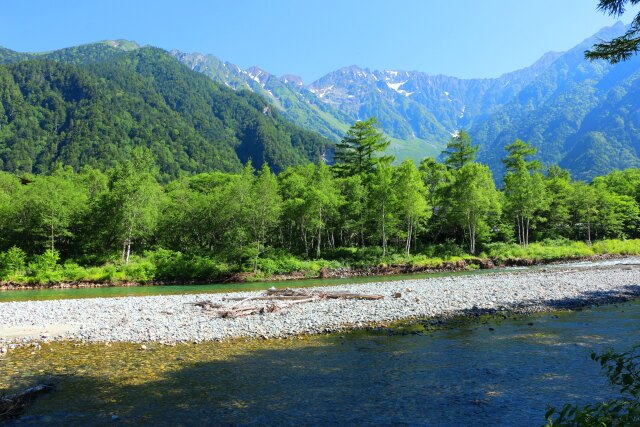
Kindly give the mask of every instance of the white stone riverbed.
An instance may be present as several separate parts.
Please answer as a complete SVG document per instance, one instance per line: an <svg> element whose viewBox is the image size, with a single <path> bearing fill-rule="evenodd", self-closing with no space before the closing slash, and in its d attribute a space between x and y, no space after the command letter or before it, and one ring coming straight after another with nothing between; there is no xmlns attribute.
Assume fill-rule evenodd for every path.
<svg viewBox="0 0 640 427"><path fill-rule="evenodd" d="M294 305L274 313L257 314L233 319L220 318L215 310L207 312L192 304L205 299L229 308L239 302L225 299L263 295L261 291L228 293L55 300L0 303L0 347L28 342L66 339L87 342L196 342L246 337L271 338L336 331L410 318L439 318L493 310L523 313L575 307L632 298L640 295L640 267L625 265L610 265L585 268L565 267L561 269L522 271L502 273L444 277L311 288L305 291L347 292L384 295L382 300L322 300ZM269 301L250 301L245 304L264 306ZM280 307L288 302L277 301Z"/></svg>

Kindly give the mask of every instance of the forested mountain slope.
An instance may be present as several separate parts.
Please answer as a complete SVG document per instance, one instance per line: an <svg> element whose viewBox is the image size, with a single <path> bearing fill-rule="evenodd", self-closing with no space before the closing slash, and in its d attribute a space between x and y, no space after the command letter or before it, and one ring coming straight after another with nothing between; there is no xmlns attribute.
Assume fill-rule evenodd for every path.
<svg viewBox="0 0 640 427"><path fill-rule="evenodd" d="M3 170L42 173L49 172L56 163L68 164L77 169L85 165L106 168L125 158L135 146L148 146L156 156L163 175L174 177L182 172L193 173L211 170L237 171L250 158L257 164L267 161L275 170L318 159L331 145L330 141L314 133L300 129L282 118L263 98L248 91L236 91L219 84L181 64L163 50L150 47L139 48L130 42L109 42L76 47L44 54L23 54L4 49L0 52L0 95L0 166Z"/></svg>
<svg viewBox="0 0 640 427"><path fill-rule="evenodd" d="M613 65L600 61L590 62L584 60L584 51L598 39L591 38L557 58L547 69L509 101L488 117L472 126L470 132L476 144L480 146L479 157L500 174L503 169L500 160L504 155L504 146L518 138L528 141L538 148L538 157L545 164L558 164L570 170L577 178L588 179L615 169L640 166L640 133L640 58L633 58L627 62ZM614 27L600 32L597 38L608 39L619 33L619 27Z"/></svg>
<svg viewBox="0 0 640 427"><path fill-rule="evenodd" d="M571 170L575 176L586 179L619 168L636 166L640 164L638 136L640 58L613 66L604 62L589 62L584 59L584 51L599 40L607 40L623 33L626 27L619 23L611 27L605 28L567 52L549 52L531 66L491 79L464 79L415 71L387 70L378 72L352 65L333 72L306 86L299 77L287 75L278 78L255 66L244 71L233 64L221 61L211 55L187 54L172 50L173 55L193 69L204 73L216 81L237 89L249 89L271 101L288 118L300 126L319 132L336 141L340 139L342 129L355 121L373 116L378 119L383 131L394 140L390 150L398 159L437 156L452 134L464 128L470 133L475 144L480 145L479 159L489 164L499 178L504 171L500 159L505 155L503 147L517 138L529 141L538 148L539 158L545 165L558 164Z"/></svg>
<svg viewBox="0 0 640 427"><path fill-rule="evenodd" d="M106 167L123 158L135 145L148 145L158 157L164 175L175 176L181 171L191 173L214 169L236 171L249 157L257 164L267 161L275 171L327 155L331 159L331 142L339 141L348 127L356 121L376 116L384 133L393 140L389 150L397 160L437 157L452 135L465 128L479 147L479 160L490 165L497 180L503 175L504 146L519 138L534 144L544 165L558 164L570 170L576 178L588 179L615 169L640 166L640 58L616 65L585 61L583 52L599 39L609 39L625 31L622 23L602 30L566 53L549 52L531 66L491 79L463 79L414 71L373 71L355 66L343 67L306 86L298 76L277 76L257 67L244 69L209 55L168 52L123 40L108 41L33 55L0 48L0 92L2 99L0 114L0 160L5 170L47 172L55 161L78 167L84 164Z"/></svg>

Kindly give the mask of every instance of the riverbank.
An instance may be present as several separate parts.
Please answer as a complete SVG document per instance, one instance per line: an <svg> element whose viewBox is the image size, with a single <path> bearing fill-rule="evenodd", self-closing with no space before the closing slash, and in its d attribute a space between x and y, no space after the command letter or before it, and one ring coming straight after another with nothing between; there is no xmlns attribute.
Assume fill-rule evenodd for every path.
<svg viewBox="0 0 640 427"><path fill-rule="evenodd" d="M373 265L365 267L352 267L322 268L315 272L303 271L297 271L267 275L259 275L255 273L235 273L214 278L209 281L227 284L254 282L268 282L291 281L294 287L296 281L310 279L334 279L415 274L433 274L512 267L527 267L572 262L594 262L615 259L623 259L629 256L628 254L605 253L580 256L572 255L549 258L537 258L515 257L503 259L470 257L424 264ZM178 286L203 284L204 280L168 280L153 279L149 280L119 280L115 281L95 280L86 280L64 281L49 283L0 281L0 291L4 291L40 289L58 289L118 287L159 286Z"/></svg>
<svg viewBox="0 0 640 427"><path fill-rule="evenodd" d="M324 333L371 326L415 318L449 318L453 316L476 315L480 312L520 313L524 314L549 310L567 309L640 297L640 268L622 265L582 269L569 268L552 271L528 271L458 277L446 277L313 288L305 288L309 292L343 292L383 295L381 300L319 299L289 306L281 301L256 300L251 302L263 306L272 303L281 306L279 311L234 318L220 318L217 310L207 311L195 305L197 301L207 300L223 309L237 307L240 299L263 297L265 292L243 292L220 294L182 295L18 302L0 303L0 343L11 344L36 341L69 340L84 342L157 342L166 344L244 338L281 338L299 335Z"/></svg>

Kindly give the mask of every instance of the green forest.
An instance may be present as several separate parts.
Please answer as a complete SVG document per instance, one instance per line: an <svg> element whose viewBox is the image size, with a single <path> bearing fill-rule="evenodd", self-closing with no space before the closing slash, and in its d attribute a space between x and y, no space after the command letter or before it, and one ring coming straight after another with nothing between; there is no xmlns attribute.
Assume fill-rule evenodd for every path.
<svg viewBox="0 0 640 427"><path fill-rule="evenodd" d="M301 129L286 121L261 97L249 91L235 91L187 68L161 49L147 47L130 51L113 48L103 43L55 51L49 54L20 54L0 48L0 84L0 170L17 173L51 174L59 164L71 166L77 173L84 165L103 170L114 167L131 156L134 149L142 146L153 154L158 170L156 177L165 184L183 174L189 175L214 170L238 173L250 158L259 165L266 161L276 171L314 161L334 143L314 133Z"/></svg>
<svg viewBox="0 0 640 427"><path fill-rule="evenodd" d="M442 164L428 157L417 166L410 160L394 166L392 156L384 154L389 143L379 131L374 119L355 123L336 147L334 166L319 163L288 167L276 174L265 163L256 167L249 160L238 173L216 171L166 180L154 152L146 147L133 148L129 157L102 171L89 165L78 169L58 165L47 175L0 173L0 277L4 282L44 284L65 281L202 281L228 278L240 273L248 280L295 272L317 277L322 269L398 265L440 268L445 261L467 260L466 268L478 268L484 258L497 263L523 258L538 261L612 253L640 253L638 222L640 218L640 168L618 171L596 178L590 183L572 180L568 172L554 166L542 171L531 145L517 139L506 147L504 181L497 186L488 167L475 161L476 149L464 130L449 141Z"/></svg>

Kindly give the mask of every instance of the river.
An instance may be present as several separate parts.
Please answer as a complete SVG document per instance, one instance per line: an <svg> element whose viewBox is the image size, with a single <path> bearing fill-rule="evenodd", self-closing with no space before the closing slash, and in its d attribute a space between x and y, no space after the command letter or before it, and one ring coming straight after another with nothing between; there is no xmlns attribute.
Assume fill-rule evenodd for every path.
<svg viewBox="0 0 640 427"><path fill-rule="evenodd" d="M425 278L459 276L501 273L507 274L513 272L528 270L538 270L561 269L569 266L573 268L587 268L612 266L621 264L630 265L640 265L640 257L626 257L606 260L548 264L529 267L513 267L452 272L408 274L404 275L352 277L328 279L317 278L297 280L238 283L221 283L182 285L148 286L114 286L79 288L50 288L7 290L0 290L0 302L92 298L185 294L195 294L218 293L264 290L273 287L279 288L294 287L306 287L340 285L356 283L368 283L384 281L398 281Z"/></svg>
<svg viewBox="0 0 640 427"><path fill-rule="evenodd" d="M590 403L611 395L611 390L596 363L589 359L590 350L600 351L610 346L622 350L639 341L640 301L606 306L575 312L562 312L507 319L490 319L468 322L446 329L427 331L417 326L275 340L240 340L228 343L183 344L174 346L149 345L145 352L134 344L84 345L69 343L44 344L41 349L20 348L0 359L0 390L17 390L48 379L58 384L55 391L37 399L24 416L8 425L66 424L71 425L101 425L115 421L123 424L180 425L224 424L229 425L502 425L542 425L546 404L561 405L566 402Z"/></svg>

